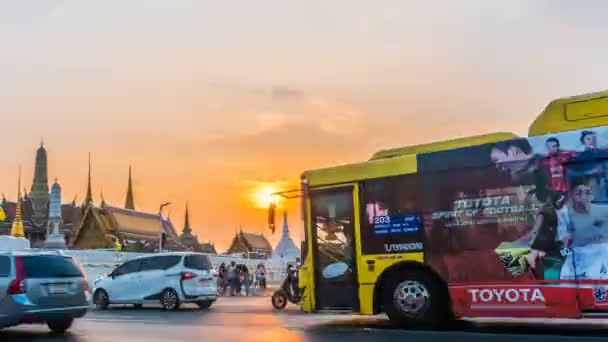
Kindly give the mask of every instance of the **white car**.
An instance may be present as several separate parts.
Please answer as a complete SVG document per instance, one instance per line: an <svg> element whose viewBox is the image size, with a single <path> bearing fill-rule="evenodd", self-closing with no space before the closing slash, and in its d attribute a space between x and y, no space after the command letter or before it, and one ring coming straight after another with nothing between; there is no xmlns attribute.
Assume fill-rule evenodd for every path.
<svg viewBox="0 0 608 342"><path fill-rule="evenodd" d="M99 278L95 281L93 293L93 300L97 308L102 310L107 309L110 304L133 304L137 307L152 303L160 303L163 309L169 311L177 310L184 303L195 303L202 309L209 308L218 297L217 282L214 270L211 261L208 256L200 253L178 252L160 253L152 255L134 258L120 265L113 271L107 275Z"/></svg>

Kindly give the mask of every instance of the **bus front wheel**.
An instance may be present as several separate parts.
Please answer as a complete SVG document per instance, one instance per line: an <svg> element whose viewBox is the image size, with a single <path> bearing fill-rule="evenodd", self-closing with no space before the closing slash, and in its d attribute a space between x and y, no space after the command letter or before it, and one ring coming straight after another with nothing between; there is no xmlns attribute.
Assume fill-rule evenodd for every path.
<svg viewBox="0 0 608 342"><path fill-rule="evenodd" d="M382 288L383 294L383 307L390 320L395 324L402 327L413 328L438 328L446 322L449 316L446 301L443 297L443 292L440 284L428 272L413 270L397 270L394 274L390 275Z"/></svg>

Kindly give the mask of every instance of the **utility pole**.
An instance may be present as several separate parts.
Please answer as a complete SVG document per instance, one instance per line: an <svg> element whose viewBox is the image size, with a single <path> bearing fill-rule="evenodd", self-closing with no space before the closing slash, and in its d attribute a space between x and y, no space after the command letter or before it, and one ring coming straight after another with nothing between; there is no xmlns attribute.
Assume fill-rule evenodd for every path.
<svg viewBox="0 0 608 342"><path fill-rule="evenodd" d="M171 204L170 202L166 202L166 203L161 204L159 208L159 229L160 227L159 234L159 253L161 253L163 249L163 236L164 232L163 225L163 221L162 212L163 208Z"/></svg>

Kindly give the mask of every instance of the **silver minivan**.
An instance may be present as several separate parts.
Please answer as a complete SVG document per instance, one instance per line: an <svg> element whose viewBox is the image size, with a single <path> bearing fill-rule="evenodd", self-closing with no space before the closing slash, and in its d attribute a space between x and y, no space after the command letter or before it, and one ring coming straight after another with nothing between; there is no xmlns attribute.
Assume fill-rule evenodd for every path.
<svg viewBox="0 0 608 342"><path fill-rule="evenodd" d="M74 319L85 315L90 304L90 296L87 278L82 268L77 261L70 257L57 253L35 252L0 252L0 328L30 323L46 323L53 332L64 333L70 328Z"/></svg>

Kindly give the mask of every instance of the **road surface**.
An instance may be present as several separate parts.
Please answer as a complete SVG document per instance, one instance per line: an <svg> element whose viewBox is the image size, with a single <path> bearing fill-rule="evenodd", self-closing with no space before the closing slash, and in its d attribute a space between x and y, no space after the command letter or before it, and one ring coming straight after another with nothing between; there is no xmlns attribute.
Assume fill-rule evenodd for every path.
<svg viewBox="0 0 608 342"><path fill-rule="evenodd" d="M75 323L70 333L65 336L51 336L45 326L39 325L10 328L0 332L0 341L84 341L89 342L106 341L110 342L195 341L263 341L267 342L316 341L410 341L415 342L438 341L444 342L507 341L608 341L608 321L587 325L557 324L532 326L515 323L490 324L486 323L466 324L455 330L438 332L418 331L406 331L392 328L384 317L361 317L346 315L305 314L298 312L294 305L281 312L273 311L268 297L222 298L209 310L200 310L194 306L186 306L178 312L163 312L154 306L137 310L127 306L104 311L93 310Z"/></svg>

